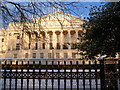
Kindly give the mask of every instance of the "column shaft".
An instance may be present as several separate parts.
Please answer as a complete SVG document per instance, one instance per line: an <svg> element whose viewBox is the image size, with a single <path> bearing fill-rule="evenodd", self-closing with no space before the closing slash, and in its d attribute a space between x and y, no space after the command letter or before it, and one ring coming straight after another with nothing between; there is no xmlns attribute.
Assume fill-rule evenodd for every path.
<svg viewBox="0 0 120 90"><path fill-rule="evenodd" d="M60 41L61 49L63 49L63 31L61 31L60 36Z"/></svg>
<svg viewBox="0 0 120 90"><path fill-rule="evenodd" d="M68 40L69 45L68 48L71 49L71 44L70 46L71 42L71 38L70 29L68 32L68 38L69 42Z"/></svg>

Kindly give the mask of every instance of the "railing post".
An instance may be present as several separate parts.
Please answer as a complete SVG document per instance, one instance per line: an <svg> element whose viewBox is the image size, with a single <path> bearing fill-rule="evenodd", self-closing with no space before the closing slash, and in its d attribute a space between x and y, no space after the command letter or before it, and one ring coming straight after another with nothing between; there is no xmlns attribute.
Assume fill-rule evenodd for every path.
<svg viewBox="0 0 120 90"><path fill-rule="evenodd" d="M101 90L105 90L105 77L104 64L104 59L98 61L100 61L100 78L101 86Z"/></svg>
<svg viewBox="0 0 120 90"><path fill-rule="evenodd" d="M119 71L118 75L119 83L118 82L119 86L118 84L118 89L120 89L120 58L118 61L118 67Z"/></svg>
<svg viewBox="0 0 120 90"><path fill-rule="evenodd" d="M24 78L23 73L23 61L21 61L21 66L22 64L21 69L21 75L22 73L21 78L21 90L23 90L23 76Z"/></svg>
<svg viewBox="0 0 120 90"><path fill-rule="evenodd" d="M17 90L17 80L18 68L18 62L17 60L15 65L16 69L15 74L16 72L15 77L15 90Z"/></svg>
<svg viewBox="0 0 120 90"><path fill-rule="evenodd" d="M33 90L35 90L35 61L33 61Z"/></svg>
<svg viewBox="0 0 120 90"><path fill-rule="evenodd" d="M64 90L66 90L66 61L64 61Z"/></svg>
<svg viewBox="0 0 120 90"><path fill-rule="evenodd" d="M97 74L98 64L97 66L97 61L95 59L95 80L96 86L96 90L98 90L98 84L97 80L98 80Z"/></svg>
<svg viewBox="0 0 120 90"><path fill-rule="evenodd" d="M6 66L7 61L5 61L4 68L4 90L6 90L6 75L7 71L6 73L7 64Z"/></svg>
<svg viewBox="0 0 120 90"><path fill-rule="evenodd" d="M54 90L54 61L52 61L52 90Z"/></svg>
<svg viewBox="0 0 120 90"><path fill-rule="evenodd" d="M106 69L110 69L108 70L106 70L106 74L107 78L109 77L108 83L109 81L108 89L117 90L118 90L118 82L117 84L118 80L117 71L117 65L116 67L117 61L119 59L110 59L106 60L109 66L108 65ZM110 62L110 63L109 64L109 62Z"/></svg>
<svg viewBox="0 0 120 90"><path fill-rule="evenodd" d="M10 61L10 85L9 89L11 90L12 78L12 61Z"/></svg>
<svg viewBox="0 0 120 90"><path fill-rule="evenodd" d="M48 71L48 61L46 61L46 76L45 80L46 84L46 90L47 90L48 84L48 75L47 77Z"/></svg>
<svg viewBox="0 0 120 90"><path fill-rule="evenodd" d="M83 65L83 90L85 90L85 63L84 59L82 63Z"/></svg>
<svg viewBox="0 0 120 90"><path fill-rule="evenodd" d="M71 74L70 82L71 90L72 90L72 81L73 83L72 76L72 67L73 69L72 65L72 61L70 61L70 76ZM77 74L78 74L78 73L77 72Z"/></svg>
<svg viewBox="0 0 120 90"><path fill-rule="evenodd" d="M58 61L58 74L60 74L60 61ZM60 90L60 76L58 79L58 90Z"/></svg>
<svg viewBox="0 0 120 90"><path fill-rule="evenodd" d="M39 90L41 90L41 61L39 61Z"/></svg>
<svg viewBox="0 0 120 90"><path fill-rule="evenodd" d="M29 65L29 61L28 60L27 71L27 90L29 90L29 67L30 69Z"/></svg>
<svg viewBox="0 0 120 90"><path fill-rule="evenodd" d="M89 74L90 74L89 78L89 82L90 88L89 89L91 90L92 89L91 85L92 87L91 78L91 61L89 61Z"/></svg>
<svg viewBox="0 0 120 90"><path fill-rule="evenodd" d="M0 59L0 90L2 89L2 74L1 70L2 68L2 59Z"/></svg>
<svg viewBox="0 0 120 90"><path fill-rule="evenodd" d="M77 74L77 90L79 90L79 75L78 77L79 72L78 61L76 61L77 68L76 66Z"/></svg>

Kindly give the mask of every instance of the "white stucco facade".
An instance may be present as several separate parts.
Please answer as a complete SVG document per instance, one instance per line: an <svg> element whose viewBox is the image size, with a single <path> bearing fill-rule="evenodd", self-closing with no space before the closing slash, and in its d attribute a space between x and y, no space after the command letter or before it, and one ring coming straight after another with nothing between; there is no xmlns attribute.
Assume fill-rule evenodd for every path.
<svg viewBox="0 0 120 90"><path fill-rule="evenodd" d="M46 59L74 59L83 58L79 55L75 53L79 52L73 48L75 47L71 45L74 43L79 43L78 37L79 38L80 38L83 31L81 27L82 23L83 25L83 20L75 16L65 13L58 11L57 11L44 16L37 19L34 19L32 23L26 22L21 23L19 22L14 23L9 23L9 25L7 29L6 30L4 29L0 30L0 58L22 58L22 59L27 58Z"/></svg>

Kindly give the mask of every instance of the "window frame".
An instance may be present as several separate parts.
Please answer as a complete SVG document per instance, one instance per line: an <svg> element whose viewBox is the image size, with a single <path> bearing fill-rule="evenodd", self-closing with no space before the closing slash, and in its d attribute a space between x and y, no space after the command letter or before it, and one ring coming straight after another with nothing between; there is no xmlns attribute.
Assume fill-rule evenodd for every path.
<svg viewBox="0 0 120 90"><path fill-rule="evenodd" d="M56 53L56 58L60 58L60 53Z"/></svg>
<svg viewBox="0 0 120 90"><path fill-rule="evenodd" d="M17 58L18 55L16 54L15 53L13 57L16 58Z"/></svg>
<svg viewBox="0 0 120 90"><path fill-rule="evenodd" d="M52 53L48 53L48 58L52 58Z"/></svg>
<svg viewBox="0 0 120 90"><path fill-rule="evenodd" d="M40 58L44 58L44 53L40 53Z"/></svg>
<svg viewBox="0 0 120 90"><path fill-rule="evenodd" d="M42 43L42 49L45 49L45 43Z"/></svg>
<svg viewBox="0 0 120 90"><path fill-rule="evenodd" d="M32 58L36 58L36 53L32 53Z"/></svg>
<svg viewBox="0 0 120 90"><path fill-rule="evenodd" d="M68 58L68 53L64 53L64 57L65 59Z"/></svg>
<svg viewBox="0 0 120 90"><path fill-rule="evenodd" d="M2 38L2 42L4 42L4 38Z"/></svg>
<svg viewBox="0 0 120 90"><path fill-rule="evenodd" d="M17 39L20 39L20 36L18 34Z"/></svg>
<svg viewBox="0 0 120 90"><path fill-rule="evenodd" d="M60 43L56 43L56 49L61 49L61 47Z"/></svg>
<svg viewBox="0 0 120 90"><path fill-rule="evenodd" d="M29 56L29 54L27 53L25 53L25 58L28 58Z"/></svg>
<svg viewBox="0 0 120 90"><path fill-rule="evenodd" d="M76 53L73 52L72 54L72 58L76 58Z"/></svg>
<svg viewBox="0 0 120 90"><path fill-rule="evenodd" d="M20 50L20 43L16 43L16 50Z"/></svg>

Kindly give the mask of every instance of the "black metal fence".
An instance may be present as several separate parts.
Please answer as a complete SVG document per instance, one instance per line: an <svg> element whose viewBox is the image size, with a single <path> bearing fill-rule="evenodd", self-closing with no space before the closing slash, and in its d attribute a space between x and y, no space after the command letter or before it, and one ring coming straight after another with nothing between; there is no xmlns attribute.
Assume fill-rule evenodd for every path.
<svg viewBox="0 0 120 90"><path fill-rule="evenodd" d="M44 64L40 61L35 61L31 62L29 61L25 63L24 61L18 62L17 60L14 64L11 60L10 62L6 61L2 64L2 74L3 86L3 90L45 90L85 90L87 89L92 90L96 89L94 90L118 90L119 88L119 83L120 65L120 61L116 60L102 60L100 61L94 61L94 64L92 61L88 61L88 63L87 63L84 61L81 62L83 63L79 63L79 61L73 62L75 61L65 61L62 63L59 61L53 61L49 62L47 60Z"/></svg>

